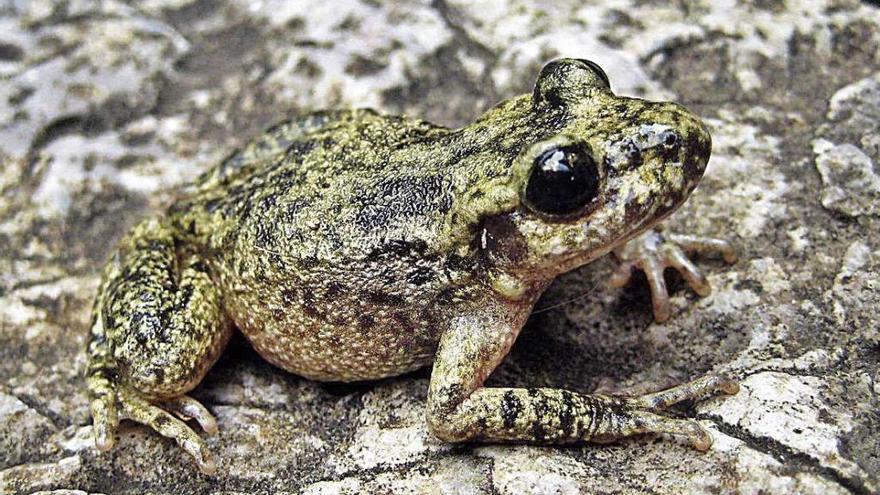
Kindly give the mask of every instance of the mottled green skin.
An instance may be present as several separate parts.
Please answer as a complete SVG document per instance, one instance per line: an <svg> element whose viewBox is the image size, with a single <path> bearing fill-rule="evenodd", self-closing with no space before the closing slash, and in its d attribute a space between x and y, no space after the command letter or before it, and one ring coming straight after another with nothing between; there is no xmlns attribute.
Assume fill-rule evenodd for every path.
<svg viewBox="0 0 880 495"><path fill-rule="evenodd" d="M397 375L436 361L427 420L441 438L533 439L535 435L470 430L492 413L457 410L505 354L542 290L557 275L599 257L656 223L682 203L702 177L711 144L705 127L681 106L614 96L598 72L578 60L561 60L545 67L533 93L504 101L464 128L452 130L405 117L385 116L365 109L315 114L278 125L198 179L163 216L135 227L108 268L97 302L90 355L90 380L99 446L109 447L116 420L112 418L122 387L153 403L180 396L196 386L222 350L234 323L268 361L294 373L318 380L362 380ZM583 139L591 148L601 171L600 196L575 216L553 218L532 211L521 199L535 156L550 143ZM679 136L675 147L660 142L670 130ZM641 159L634 162L631 152L637 149Z"/></svg>

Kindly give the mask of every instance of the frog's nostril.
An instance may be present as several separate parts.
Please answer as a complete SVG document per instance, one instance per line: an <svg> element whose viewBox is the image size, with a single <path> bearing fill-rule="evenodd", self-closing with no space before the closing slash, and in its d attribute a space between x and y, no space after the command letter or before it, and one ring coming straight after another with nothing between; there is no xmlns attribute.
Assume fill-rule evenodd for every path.
<svg viewBox="0 0 880 495"><path fill-rule="evenodd" d="M681 148L680 144L681 140L679 133L672 129L668 129L659 134L659 142L658 151L660 156L667 161L674 161L678 159Z"/></svg>

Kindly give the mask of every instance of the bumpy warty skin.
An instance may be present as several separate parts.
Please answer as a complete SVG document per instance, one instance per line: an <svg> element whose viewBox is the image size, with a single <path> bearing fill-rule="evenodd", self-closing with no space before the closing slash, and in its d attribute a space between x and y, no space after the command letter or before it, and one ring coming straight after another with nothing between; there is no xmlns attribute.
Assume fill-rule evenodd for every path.
<svg viewBox="0 0 880 495"><path fill-rule="evenodd" d="M512 166L523 149L565 130L604 144L624 127L640 122L652 125L665 110L608 94L615 102L590 101L586 108L569 109L537 106L528 95L499 104L471 126L454 131L404 117L383 116L367 110L318 114L281 125L201 178L189 195L170 208L169 217L176 231L204 256L222 293L226 311L263 356L277 365L307 377L328 380L362 380L398 374L429 364L445 322L460 312L457 305L478 299L490 284L495 265L523 263L516 245L524 236L504 233L508 222L537 223L522 216L516 188L509 188ZM493 249L506 242L500 253L481 247L475 238L484 219L491 218ZM541 289L554 274L527 266L528 288ZM664 196L666 211L679 204L692 187L676 187ZM624 222L643 224L653 216L629 203ZM675 179L695 185L703 169L686 163L686 175ZM617 239L600 237L587 250L591 257ZM533 241L536 253L555 234L548 231ZM583 259L582 239L567 248ZM551 255L538 252L543 265Z"/></svg>
<svg viewBox="0 0 880 495"><path fill-rule="evenodd" d="M442 439L574 441L617 438L641 431L680 431L700 450L712 443L698 426L670 424L591 397L549 391L546 404L529 395L520 398L523 420L490 425L503 405L497 389L482 395L473 410L468 399L508 351L541 291L559 274L589 262L651 227L681 204L699 182L710 153L710 138L702 122L678 105L614 96L603 70L588 60L562 59L545 65L532 93L498 103L472 124L454 131L409 118L358 110L311 114L278 125L195 181L161 217L146 220L133 230L107 268L94 313L88 378L98 447L109 450L119 416L145 422L192 453L205 473L216 469L206 446L187 426L150 401L165 401L164 407L198 420L206 430L217 428L209 412L184 394L196 386L218 357L236 325L267 361L301 376L324 381L359 381L398 375L437 361L429 394L428 425ZM563 412L539 404L583 410L582 425L566 433L554 427ZM733 387L725 381L688 384L675 397L692 397ZM531 181L549 181L550 188L527 188ZM559 433L535 436L531 427ZM558 196L562 190L577 198L574 203ZM590 415L614 419L589 422Z"/></svg>

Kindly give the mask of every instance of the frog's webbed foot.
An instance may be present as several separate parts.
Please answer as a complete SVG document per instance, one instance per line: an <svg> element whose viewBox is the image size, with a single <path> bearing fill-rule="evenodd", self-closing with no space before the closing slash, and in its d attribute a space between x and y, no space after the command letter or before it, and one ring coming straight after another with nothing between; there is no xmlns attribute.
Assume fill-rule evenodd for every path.
<svg viewBox="0 0 880 495"><path fill-rule="evenodd" d="M669 297L663 273L666 268L673 268L679 271L695 292L702 296L707 296L712 291L709 283L696 266L687 256L692 253L719 253L727 263L736 262L736 256L730 244L724 240L666 233L649 230L614 251L621 264L609 281L613 287L622 287L629 282L634 269L641 269L645 273L651 289L654 317L659 322L665 321L670 317Z"/></svg>
<svg viewBox="0 0 880 495"><path fill-rule="evenodd" d="M96 445L100 451L109 451L113 446L120 419L129 419L148 426L162 435L172 439L185 451L195 459L201 471L206 474L213 474L216 470L216 463L205 442L183 421L194 419L207 434L217 433L217 426L215 418L202 404L186 395L164 400L153 400L124 385L106 388L110 381L100 384L101 378L93 376L90 380L93 392L98 386L104 388L107 393L96 395L91 404Z"/></svg>
<svg viewBox="0 0 880 495"><path fill-rule="evenodd" d="M662 433L683 438L694 448L700 451L706 451L712 446L712 437L696 421L672 418L658 413L673 405L684 401L698 399L715 394L734 395L740 390L736 381L717 375L707 375L695 380L664 390L634 397L612 396L604 398L611 404L611 415L616 415L615 420L610 421L607 433L600 433L591 440L601 443L637 433Z"/></svg>

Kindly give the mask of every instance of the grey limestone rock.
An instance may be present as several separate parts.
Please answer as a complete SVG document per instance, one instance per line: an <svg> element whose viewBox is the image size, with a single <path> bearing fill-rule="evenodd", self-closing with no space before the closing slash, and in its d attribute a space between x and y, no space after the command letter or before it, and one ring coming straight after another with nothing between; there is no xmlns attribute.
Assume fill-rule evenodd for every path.
<svg viewBox="0 0 880 495"><path fill-rule="evenodd" d="M880 493L880 10L876 2L845 0L727 2L575 1L552 2L195 0L0 0L0 493L506 493ZM666 223L670 229L732 239L741 256L734 266L704 261L714 292L700 299L672 278L674 318L664 324L654 323L644 282L618 290L606 286L614 262L605 259L560 278L548 291L511 353L489 383L639 392L661 388L714 370L741 378L742 391L734 397L709 400L681 408L711 431L716 445L704 455L668 439L636 438L607 446L550 447L442 444L429 436L423 423L428 371L363 385L318 384L280 371L264 362L239 338L194 394L218 416L220 434L208 440L220 463L217 477L204 477L175 445L143 427L126 423L117 449L105 455L94 451L82 377L90 307L101 267L113 245L136 220L167 205L175 190L250 137L288 114L329 107L368 106L456 126L468 122L498 99L529 90L541 63L558 56L591 57L605 68L617 93L681 101L706 119L713 133L714 154L703 182L689 202Z"/></svg>

